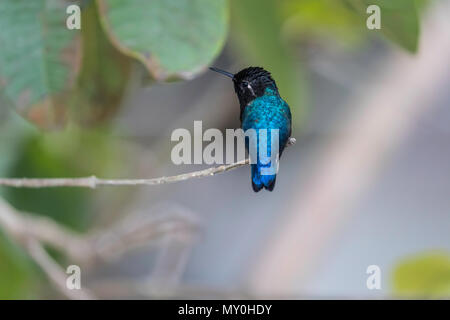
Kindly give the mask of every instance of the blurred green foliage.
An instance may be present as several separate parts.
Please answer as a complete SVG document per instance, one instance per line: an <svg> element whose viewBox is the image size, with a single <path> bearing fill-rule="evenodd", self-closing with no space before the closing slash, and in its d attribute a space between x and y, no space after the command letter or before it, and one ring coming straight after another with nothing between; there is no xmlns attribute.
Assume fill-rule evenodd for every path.
<svg viewBox="0 0 450 320"><path fill-rule="evenodd" d="M441 252L427 252L410 257L399 262L394 270L392 279L394 292L397 296L417 298L450 298L450 253L443 251Z"/></svg>
<svg viewBox="0 0 450 320"><path fill-rule="evenodd" d="M365 10L370 3L380 5L382 14L382 29L371 33L380 33L411 52L416 52L420 28L417 7L423 8L425 0L246 0L176 0L158 1L136 0L130 1L108 0L77 1L43 0L2 0L0 4L0 29L9 31L0 33L0 92L4 102L8 101L21 114L40 127L52 127L65 125L71 121L91 125L110 118L115 114L126 91L134 64L142 64L155 80L181 79L192 78L210 64L220 52L225 42L229 23L228 8L231 1L231 20L232 38L237 46L240 58L248 64L264 66L272 72L278 81L280 89L293 107L294 118L299 122L302 117L307 93L301 59L293 46L306 40L324 38L331 42L358 43L369 34L365 24L368 15ZM65 9L69 3L82 4L82 30L69 30L64 26L68 16Z"/></svg>
<svg viewBox="0 0 450 320"><path fill-rule="evenodd" d="M74 177L95 175L106 176L110 174L116 174L121 171L119 166L114 166L114 159L119 159L120 148L111 141L106 132L102 133L98 131L81 131L77 129L71 128L59 133L37 134L31 134L22 140L20 146L16 152L16 160L9 168L8 175L15 177L23 176L28 177ZM20 188L6 190L5 197L13 206L22 211L46 215L77 230L86 230L95 214L92 210L93 193L89 190L78 188L45 188L36 190Z"/></svg>
<svg viewBox="0 0 450 320"><path fill-rule="evenodd" d="M308 92L303 60L302 47L311 43L328 47L337 46L348 50L361 45L372 35L380 35L392 41L401 47L411 52L416 52L419 36L419 22L416 2L411 0L279 0L248 0L244 1L232 0L231 29L231 37L233 41L236 56L247 64L264 66L272 72L279 85L280 91L290 104L293 113L294 125L298 128L305 119L307 108ZM371 4L380 5L382 26L381 30L367 30L366 23L368 16L365 9ZM425 0L421 0L419 8L423 8Z"/></svg>
<svg viewBox="0 0 450 320"><path fill-rule="evenodd" d="M95 6L95 2L91 2L83 7L81 18L83 25L87 26L81 30L82 59L77 81L74 88L74 93L71 97L70 110L70 118L75 120L75 122L90 125L94 125L110 118L115 114L121 103L131 77L132 67L132 60L121 53L112 45L100 24L98 11Z"/></svg>
<svg viewBox="0 0 450 320"><path fill-rule="evenodd" d="M382 18L385 28L380 31L368 31L365 26L367 0L169 0L159 1L137 0L122 1L116 0L65 1L59 0L0 0L0 176L21 177L71 177L93 175L118 177L125 164L123 148L113 137L113 131L106 122L116 114L129 87L135 71L144 69L154 82L193 78L208 66L221 52L230 29L231 51L240 64L264 66L274 74L282 95L290 102L297 127L305 118L307 91L306 74L302 48L312 42L331 47L338 44L350 49L363 43L372 34L381 34L411 52L416 50L420 28L416 10L423 7L426 0L372 0L383 8ZM79 189L47 189L33 190L0 188L0 194L16 208L36 214L46 215L76 230L85 231L95 217L97 192ZM0 298L31 298L37 294L40 274L21 249L6 238L0 231ZM70 4L79 4L82 9L82 30L69 30L65 27L67 18L66 7ZM44 128L65 128L57 133L44 133L33 126ZM15 110L33 125L9 113L9 109ZM77 124L90 125L92 129L80 129ZM111 199L124 197L122 192Z"/></svg>
<svg viewBox="0 0 450 320"><path fill-rule="evenodd" d="M119 176L124 169L124 147L111 137L110 128L100 128L93 130L84 130L71 126L60 132L42 133L27 124L24 120L12 115L6 126L0 126L0 149L2 153L0 164L0 176L21 177L60 177L64 176L73 177L94 175L105 176ZM95 200L99 192L78 188L68 188L28 189L0 188L0 195L18 210L50 217L74 230L86 231L98 215ZM0 285L0 298L24 298L31 297L38 292L41 275L19 247L6 239L0 230ZM128 193L123 190L107 190L111 199L126 199Z"/></svg>
<svg viewBox="0 0 450 320"><path fill-rule="evenodd" d="M36 269L27 256L17 245L11 242L0 228L0 299L18 299L33 298L36 294L37 282L34 276L36 273ZM15 162L21 142L23 138L31 128L28 128L24 121L16 116L12 116L9 120L0 126L0 150L1 154L0 161L0 176L8 176L10 168ZM8 190L0 188L0 196L4 197ZM5 118L9 113L4 114Z"/></svg>
<svg viewBox="0 0 450 320"><path fill-rule="evenodd" d="M353 10L349 10L349 6L344 1L326 0L300 0L293 1L286 1L282 7L283 15L287 18L283 30L286 38L293 42L306 41L325 41L333 45L339 45L350 48L361 43L365 39L364 35L367 28L359 26L360 22L360 16L356 14Z"/></svg>
<svg viewBox="0 0 450 320"><path fill-rule="evenodd" d="M125 92L131 64L143 64L153 77L161 81L171 78L191 78L206 67L220 52L226 39L228 20L228 0L177 0L155 1L138 0L128 1L106 0L84 1L38 0L1 0L0 5L0 30L9 30L0 34L0 91L18 112L35 124L43 128L63 126L72 121L92 123L109 117L114 114ZM65 26L68 15L65 10L69 4L82 4L81 30L70 30Z"/></svg>
<svg viewBox="0 0 450 320"><path fill-rule="evenodd" d="M227 0L172 0L158 1L136 0L132 1L112 0L99 0L101 21L111 40L122 52L141 61L157 79L165 79L170 76L190 77L190 73L196 73L219 54L227 34L228 15Z"/></svg>
<svg viewBox="0 0 450 320"><path fill-rule="evenodd" d="M231 35L241 55L239 58L247 64L257 66L263 66L272 73L277 82L281 95L286 98L292 109L293 117L298 125L302 116L301 112L305 106L304 101L306 94L304 77L301 72L300 61L295 58L295 53L282 36L282 31L284 23L284 17L282 16L280 3L284 1L260 0L248 0L244 1L236 0L232 0L232 12Z"/></svg>
<svg viewBox="0 0 450 320"><path fill-rule="evenodd" d="M379 6L381 11L381 20L382 26L380 30L386 37L410 52L416 52L418 47L419 31L419 17L416 2L412 0L346 0L355 11L362 17L361 21L362 25L365 25L366 10L368 6L374 4Z"/></svg>
<svg viewBox="0 0 450 320"><path fill-rule="evenodd" d="M66 19L65 4L58 0L15 1L8 0L0 2L0 48L0 90L19 113L23 114L33 122L44 126L51 122L59 122L64 116L64 111L59 106L57 102L73 83L77 67L77 58L76 53L79 47L76 33L67 32L63 27Z"/></svg>
<svg viewBox="0 0 450 320"><path fill-rule="evenodd" d="M16 244L11 243L7 237L0 229L0 299L29 299L36 298L37 292L37 286L39 275L35 267L30 260L22 250L18 248Z"/></svg>

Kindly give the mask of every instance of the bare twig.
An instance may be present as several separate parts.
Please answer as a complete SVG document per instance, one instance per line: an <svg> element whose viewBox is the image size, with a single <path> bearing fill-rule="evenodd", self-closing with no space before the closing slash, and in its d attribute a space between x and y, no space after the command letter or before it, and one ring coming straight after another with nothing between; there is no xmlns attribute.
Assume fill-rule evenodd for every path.
<svg viewBox="0 0 450 320"><path fill-rule="evenodd" d="M4 186L20 188L38 188L61 187L74 187L95 188L99 186L129 186L148 185L146 186L178 182L194 178L210 176L232 170L248 164L248 160L244 160L239 162L228 165L224 165L203 170L174 176L148 179L115 179L117 180L100 179L95 176L80 178L67 178L45 179L34 179L22 178L24 179L4 178L0 179L0 186Z"/></svg>
<svg viewBox="0 0 450 320"><path fill-rule="evenodd" d="M78 260L82 257L92 255L87 239L82 238L81 236L56 223L52 220L48 218L19 212L0 198L0 225L15 238L20 241L25 241L30 237L42 243L49 245L58 250L64 251L68 256Z"/></svg>
<svg viewBox="0 0 450 320"><path fill-rule="evenodd" d="M30 218L20 214L16 210L0 199L0 224L5 230L9 234L15 239L28 251L30 255L52 282L55 288L68 298L73 299L91 299L94 297L88 291L83 289L77 290L70 290L65 287L66 275L61 267L50 257L42 246L40 241L47 243L52 243L55 248L62 248L67 245L80 242L68 231L49 220L41 218ZM68 248L67 252L72 252L72 248Z"/></svg>
<svg viewBox="0 0 450 320"><path fill-rule="evenodd" d="M41 179L19 178L0 178L0 186L14 187L19 188L38 188L61 187L74 187L95 188L99 186L119 186L158 185L183 181L190 179L204 177L212 176L232 170L249 164L249 160L247 159L231 164L218 166L203 170L167 177L161 177L149 179L117 179L113 180L109 179L100 179L95 176L79 178L59 178L51 179L47 178ZM294 145L296 142L295 138L290 138L288 142L288 146Z"/></svg>
<svg viewBox="0 0 450 320"><path fill-rule="evenodd" d="M73 290L68 289L65 285L67 276L61 266L56 263L50 256L38 241L31 239L27 241L26 246L25 246L30 255L33 259L41 268L52 282L55 288L62 294L70 299L81 300L90 300L95 299L94 295L88 290L84 288Z"/></svg>
<svg viewBox="0 0 450 320"><path fill-rule="evenodd" d="M26 214L16 210L0 198L0 226L13 238L26 249L34 261L38 264L54 285L56 289L70 299L91 299L95 297L87 290L70 290L65 287L66 275L63 270L48 254L42 246L43 243L63 252L68 258L76 263L88 265L100 260L108 260L114 258L131 249L148 243L152 240L168 234L176 233L178 237L184 235L182 239L189 240L193 230L198 224L194 217L184 212L180 212L180 208L173 208L169 214L134 219L130 218L107 230L99 231L92 235L81 235L73 232L47 218Z"/></svg>
<svg viewBox="0 0 450 320"><path fill-rule="evenodd" d="M112 227L106 230L100 231L89 237L89 242L92 249L90 256L85 256L83 261L90 263L100 260L102 261L114 259L130 249L146 245L157 239L161 239L168 235L176 235L180 242L187 244L192 242L199 229L199 223L196 219L194 214L181 207L173 206L165 208L163 214L149 215L137 215L131 216Z"/></svg>
<svg viewBox="0 0 450 320"><path fill-rule="evenodd" d="M139 247L165 235L175 233L187 237L198 229L199 224L193 216L182 213L180 208L174 207L166 214L155 215L142 217L132 217L120 222L116 225L104 230L99 230L93 234L83 235L75 233L47 218L19 212L0 198L0 224L11 236L19 241L24 242L31 238L39 242L50 246L62 252L72 260L78 263L89 265L99 261L110 260L133 248Z"/></svg>
<svg viewBox="0 0 450 320"><path fill-rule="evenodd" d="M66 279L66 275L63 270L43 248L40 241L53 243L54 247L59 248L78 240L66 230L49 220L38 218L34 218L35 223L31 223L31 220L24 216L19 214L16 210L0 199L0 224L10 236L15 239L27 250L29 254L51 281L57 290L70 299L93 299L94 297L89 291L84 289L76 290L70 290L65 287Z"/></svg>

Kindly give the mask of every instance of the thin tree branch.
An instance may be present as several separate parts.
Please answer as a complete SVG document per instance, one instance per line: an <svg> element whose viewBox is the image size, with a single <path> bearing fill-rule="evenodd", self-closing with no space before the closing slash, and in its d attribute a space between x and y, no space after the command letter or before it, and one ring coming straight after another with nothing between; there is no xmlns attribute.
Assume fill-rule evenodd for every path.
<svg viewBox="0 0 450 320"><path fill-rule="evenodd" d="M146 244L165 235L175 233L188 241L193 234L197 232L199 224L193 213L176 206L167 209L168 213L148 216L148 215L130 217L107 229L99 230L92 234L82 235L71 231L48 218L19 212L0 198L0 226L18 241L24 243L31 238L43 244L48 245L62 252L73 261L87 265L91 265L97 262L114 259L129 250Z"/></svg>
<svg viewBox="0 0 450 320"><path fill-rule="evenodd" d="M112 227L102 231L88 237L90 246L92 249L91 256L85 256L84 261L91 263L101 259L101 261L114 259L130 249L146 245L155 240L163 238L168 235L176 235L176 239L185 244L192 242L198 233L200 225L195 216L195 214L181 207L172 205L168 208L165 208L161 214L151 215L137 215L131 216Z"/></svg>
<svg viewBox="0 0 450 320"><path fill-rule="evenodd" d="M119 186L158 185L183 181L195 178L207 177L226 172L249 164L249 160L247 159L231 164L218 166L202 170L168 177L161 177L149 179L117 179L113 180L109 179L100 179L95 176L78 178L56 178L52 179L46 178L41 179L19 178L0 178L0 186L14 187L19 188L39 188L62 187L78 187L91 188L93 189L99 186ZM290 146L296 143L296 138L290 138L287 145Z"/></svg>
<svg viewBox="0 0 450 320"><path fill-rule="evenodd" d="M26 250L34 261L38 264L57 290L70 299L91 299L95 298L87 289L73 290L66 289L66 275L63 269L46 251L42 245L48 245L64 253L73 263L89 265L101 260L108 260L116 257L133 248L147 244L152 240L168 234L176 234L186 241L190 241L193 231L197 228L198 224L193 215L185 210L175 207L167 214L148 217L135 217L127 219L109 229L103 230L87 236L77 234L54 222L50 219L19 212L0 198L0 226Z"/></svg>
<svg viewBox="0 0 450 320"><path fill-rule="evenodd" d="M32 258L41 268L53 284L55 288L65 296L71 299L93 299L94 296L84 289L76 290L70 290L65 287L66 279L66 275L64 271L43 248L40 241L45 243L52 242L55 248L60 248L73 242L70 241L78 242L79 240L63 228L49 220L41 218L34 218L34 223L24 215L19 214L16 210L0 199L0 224L5 230L12 237L25 249L26 249Z"/></svg>
<svg viewBox="0 0 450 320"><path fill-rule="evenodd" d="M30 255L33 259L40 267L51 281L56 289L65 296L70 299L79 300L90 300L95 299L94 295L88 290L84 288L73 290L68 289L65 285L66 283L67 275L66 274L59 264L57 264L54 260L46 251L39 242L34 239L29 239L25 246Z"/></svg>
<svg viewBox="0 0 450 320"><path fill-rule="evenodd" d="M87 239L79 235L56 223L52 220L44 217L19 212L0 198L0 226L4 229L14 238L20 242L25 242L30 238L34 239L44 244L49 245L62 252L78 261L82 257L89 256L93 254Z"/></svg>
<svg viewBox="0 0 450 320"><path fill-rule="evenodd" d="M21 215L13 208L4 201L0 199L0 224L5 230L12 237L29 253L31 257L47 276L50 280L55 288L65 296L70 299L94 299L94 297L89 291L84 289L76 290L70 290L65 287L66 281L66 274L59 264L48 254L42 246L40 241L53 243L54 247L61 248L65 244L69 244L72 240L79 241L74 237L61 227L49 220L39 218L35 218L33 223L26 217Z"/></svg>

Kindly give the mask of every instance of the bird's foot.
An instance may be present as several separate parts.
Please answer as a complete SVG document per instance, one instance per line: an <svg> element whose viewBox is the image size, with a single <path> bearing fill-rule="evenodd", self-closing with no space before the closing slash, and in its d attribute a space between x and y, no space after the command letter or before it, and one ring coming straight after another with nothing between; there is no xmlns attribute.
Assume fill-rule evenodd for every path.
<svg viewBox="0 0 450 320"><path fill-rule="evenodd" d="M296 142L296 139L292 137L290 137L287 142L288 147L289 146L293 146Z"/></svg>

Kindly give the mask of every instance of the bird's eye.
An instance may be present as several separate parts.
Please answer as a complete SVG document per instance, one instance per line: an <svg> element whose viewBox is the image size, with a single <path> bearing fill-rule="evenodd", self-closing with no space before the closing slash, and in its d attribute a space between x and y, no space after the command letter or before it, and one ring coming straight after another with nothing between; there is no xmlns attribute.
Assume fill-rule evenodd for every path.
<svg viewBox="0 0 450 320"><path fill-rule="evenodd" d="M242 83L243 87L248 87L249 83L248 81L243 81Z"/></svg>

